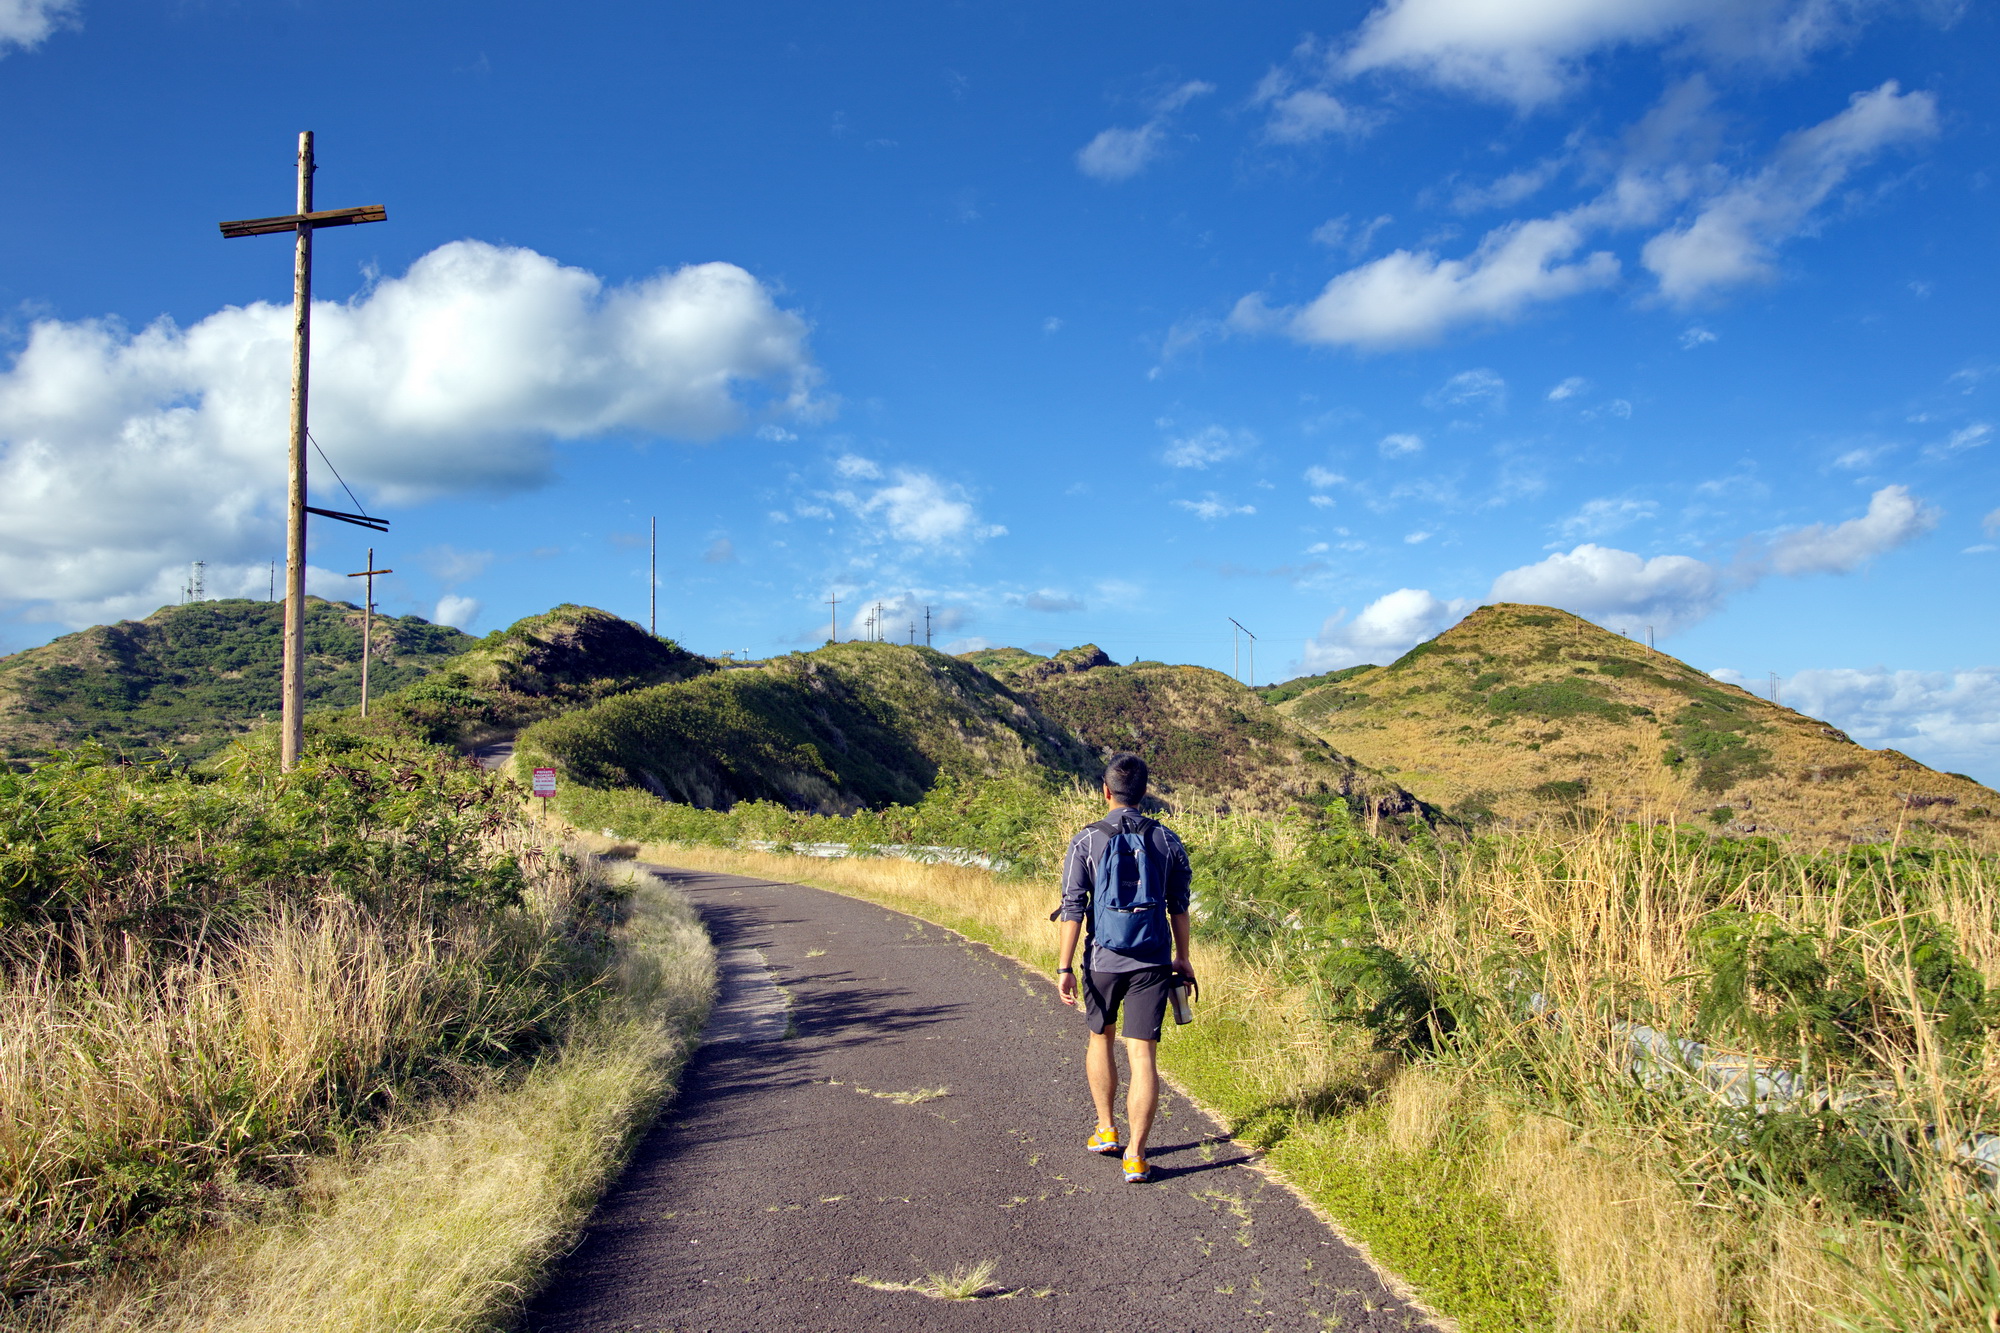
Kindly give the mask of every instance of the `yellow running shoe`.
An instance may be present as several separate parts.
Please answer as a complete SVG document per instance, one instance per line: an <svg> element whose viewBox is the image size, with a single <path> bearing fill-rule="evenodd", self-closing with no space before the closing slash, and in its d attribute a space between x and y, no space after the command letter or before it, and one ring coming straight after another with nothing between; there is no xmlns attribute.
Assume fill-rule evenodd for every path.
<svg viewBox="0 0 2000 1333"><path fill-rule="evenodd" d="M1141 1158L1128 1156L1123 1159L1123 1169L1125 1183L1146 1183L1152 1178L1153 1170L1148 1162Z"/></svg>
<svg viewBox="0 0 2000 1333"><path fill-rule="evenodd" d="M1092 1133L1086 1143L1087 1150L1102 1155L1112 1155L1122 1152L1123 1145L1119 1142L1115 1128L1098 1130Z"/></svg>

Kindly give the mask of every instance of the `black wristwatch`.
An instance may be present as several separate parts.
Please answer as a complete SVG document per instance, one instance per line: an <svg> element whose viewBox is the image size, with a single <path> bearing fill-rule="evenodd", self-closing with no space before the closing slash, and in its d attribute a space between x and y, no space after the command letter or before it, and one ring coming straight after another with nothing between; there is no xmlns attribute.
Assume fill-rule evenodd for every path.
<svg viewBox="0 0 2000 1333"><path fill-rule="evenodd" d="M1074 967L1061 967L1057 969L1058 974L1074 974L1075 970Z"/></svg>

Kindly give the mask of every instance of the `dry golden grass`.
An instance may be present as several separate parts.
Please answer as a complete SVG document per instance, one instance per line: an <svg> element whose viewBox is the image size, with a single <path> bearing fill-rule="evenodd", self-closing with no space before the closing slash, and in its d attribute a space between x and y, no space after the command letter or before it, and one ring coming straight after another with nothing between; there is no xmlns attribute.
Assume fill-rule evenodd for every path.
<svg viewBox="0 0 2000 1333"><path fill-rule="evenodd" d="M181 1257L164 1279L106 1282L62 1310L34 1313L23 1326L60 1333L275 1333L304 1329L357 1333L445 1332L500 1327L584 1218L624 1156L625 1146L670 1090L714 992L714 955L692 909L675 893L642 876L618 945L618 996L524 1077L394 1124L357 1153L321 1160L308 1179L298 1210L215 1237Z"/></svg>
<svg viewBox="0 0 2000 1333"><path fill-rule="evenodd" d="M258 1199L292 1159L325 1150L355 1118L391 1104L413 1086L437 1090L457 1078L468 1054L445 1039L512 1041L543 1023L561 998L507 981L508 974L545 962L595 900L588 877L572 859L532 854L517 830L491 837L494 850L519 853L528 866L522 905L511 912L386 919L348 901L334 898L216 925L216 938L202 943L150 943L134 934L77 924L65 930L17 925L0 944L0 1287L14 1297L63 1282L100 1259L108 1241L141 1258L178 1233ZM119 1237L150 1212L168 1213L125 1242Z"/></svg>

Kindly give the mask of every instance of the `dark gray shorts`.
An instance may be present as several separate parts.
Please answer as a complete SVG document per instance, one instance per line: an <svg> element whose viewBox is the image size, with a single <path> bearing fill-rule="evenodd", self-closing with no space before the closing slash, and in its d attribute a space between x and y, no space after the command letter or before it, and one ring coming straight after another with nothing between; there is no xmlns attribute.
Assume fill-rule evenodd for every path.
<svg viewBox="0 0 2000 1333"><path fill-rule="evenodd" d="M1092 1033L1105 1032L1118 1018L1122 1007L1124 1015L1122 1033L1124 1037L1157 1042L1160 1038L1175 973L1170 965L1126 972L1106 972L1085 968L1082 972L1086 1019Z"/></svg>

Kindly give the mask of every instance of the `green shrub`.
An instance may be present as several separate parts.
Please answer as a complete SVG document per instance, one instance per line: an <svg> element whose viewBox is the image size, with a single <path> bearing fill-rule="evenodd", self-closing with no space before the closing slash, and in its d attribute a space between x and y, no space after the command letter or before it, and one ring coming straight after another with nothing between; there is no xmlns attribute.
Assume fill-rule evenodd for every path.
<svg viewBox="0 0 2000 1333"><path fill-rule="evenodd" d="M1600 686L1585 680L1559 679L1497 689L1487 698L1486 707L1501 716L1526 715L1548 720L1586 716L1620 719L1629 716L1629 709L1609 699Z"/></svg>

